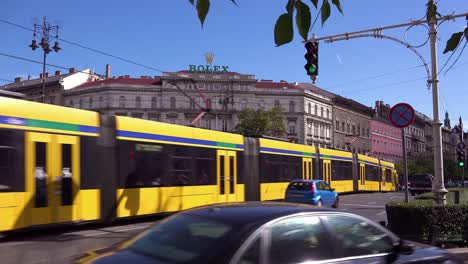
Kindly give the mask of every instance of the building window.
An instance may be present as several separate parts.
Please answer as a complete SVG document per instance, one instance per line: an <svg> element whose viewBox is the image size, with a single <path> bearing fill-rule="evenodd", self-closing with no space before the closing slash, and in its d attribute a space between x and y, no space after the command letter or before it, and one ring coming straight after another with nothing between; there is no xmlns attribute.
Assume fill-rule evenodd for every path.
<svg viewBox="0 0 468 264"><path fill-rule="evenodd" d="M330 127L327 127L326 130L326 138L329 139L330 139Z"/></svg>
<svg viewBox="0 0 468 264"><path fill-rule="evenodd" d="M175 107L176 109L176 98L175 97L171 97L170 100L170 108L174 109Z"/></svg>
<svg viewBox="0 0 468 264"><path fill-rule="evenodd" d="M172 118L169 120L171 124L175 124L176 122L177 121L173 118Z"/></svg>
<svg viewBox="0 0 468 264"><path fill-rule="evenodd" d="M151 100L151 108L156 108L157 106L157 101L156 97L152 97Z"/></svg>
<svg viewBox="0 0 468 264"><path fill-rule="evenodd" d="M103 101L103 97L101 95L99 98L99 107L104 107Z"/></svg>
<svg viewBox="0 0 468 264"><path fill-rule="evenodd" d="M262 100L260 100L259 105L259 109L260 109L264 110L265 108L265 102Z"/></svg>
<svg viewBox="0 0 468 264"><path fill-rule="evenodd" d="M320 126L320 136L322 139L325 135L325 133L324 126Z"/></svg>
<svg viewBox="0 0 468 264"><path fill-rule="evenodd" d="M347 123L347 132L349 135L350 131L350 125L351 124Z"/></svg>
<svg viewBox="0 0 468 264"><path fill-rule="evenodd" d="M274 107L280 107L280 103L279 100L275 100L274 105Z"/></svg>
<svg viewBox="0 0 468 264"><path fill-rule="evenodd" d="M295 112L295 102L294 101L290 101L289 108L289 112Z"/></svg>
<svg viewBox="0 0 468 264"><path fill-rule="evenodd" d="M342 132L345 132L345 124L343 120L341 124L342 125L341 129L342 127Z"/></svg>
<svg viewBox="0 0 468 264"><path fill-rule="evenodd" d="M119 101L119 107L121 108L125 108L125 97L124 96L120 96Z"/></svg>
<svg viewBox="0 0 468 264"><path fill-rule="evenodd" d="M318 115L318 107L319 106L315 105L314 110L314 114L317 115Z"/></svg>
<svg viewBox="0 0 468 264"><path fill-rule="evenodd" d="M338 132L339 130L339 120L336 120L336 128L335 128Z"/></svg>
<svg viewBox="0 0 468 264"><path fill-rule="evenodd" d="M308 113L311 114L312 108L311 103L308 103Z"/></svg>
<svg viewBox="0 0 468 264"><path fill-rule="evenodd" d="M369 129L367 129L367 137L369 137Z"/></svg>
<svg viewBox="0 0 468 264"><path fill-rule="evenodd" d="M361 131L360 126L360 124L358 124L357 127L357 134L360 136Z"/></svg>
<svg viewBox="0 0 468 264"><path fill-rule="evenodd" d="M362 128L362 135L365 136L365 128Z"/></svg>
<svg viewBox="0 0 468 264"><path fill-rule="evenodd" d="M136 108L141 108L141 97L137 96L136 99Z"/></svg>
<svg viewBox="0 0 468 264"><path fill-rule="evenodd" d="M293 134L294 132L295 134L295 122L293 121L291 122L289 122L289 133Z"/></svg>
<svg viewBox="0 0 468 264"><path fill-rule="evenodd" d="M312 125L313 124L309 123L307 125L307 134L310 135L311 135L312 131Z"/></svg>
<svg viewBox="0 0 468 264"><path fill-rule="evenodd" d="M329 113L330 115L329 110L329 109L326 110L327 114L327 119L330 119Z"/></svg>
<svg viewBox="0 0 468 264"><path fill-rule="evenodd" d="M321 109L321 117L324 117L324 110L322 106Z"/></svg>
<svg viewBox="0 0 468 264"><path fill-rule="evenodd" d="M352 134L355 135L356 129L355 125L353 123L352 128Z"/></svg>
<svg viewBox="0 0 468 264"><path fill-rule="evenodd" d="M319 136L318 125L319 124L314 124L314 136L317 137Z"/></svg>
<svg viewBox="0 0 468 264"><path fill-rule="evenodd" d="M227 132L228 130L228 126L227 128L228 123L226 119L222 119L222 131Z"/></svg>
<svg viewBox="0 0 468 264"><path fill-rule="evenodd" d="M83 99L80 99L79 102L79 108L82 109L83 107Z"/></svg>
<svg viewBox="0 0 468 264"><path fill-rule="evenodd" d="M93 100L91 96L89 99L89 107L90 109L93 108Z"/></svg>
<svg viewBox="0 0 468 264"><path fill-rule="evenodd" d="M245 110L247 106L247 100L246 99L242 99L241 104L241 110Z"/></svg>
<svg viewBox="0 0 468 264"><path fill-rule="evenodd" d="M74 103L73 100L70 100L69 102L69 106L74 107Z"/></svg>

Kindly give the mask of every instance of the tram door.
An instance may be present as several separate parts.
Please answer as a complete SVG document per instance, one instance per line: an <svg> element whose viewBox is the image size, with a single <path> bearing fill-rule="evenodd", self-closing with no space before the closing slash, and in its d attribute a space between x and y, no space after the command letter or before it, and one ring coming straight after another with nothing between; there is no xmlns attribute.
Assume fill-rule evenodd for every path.
<svg viewBox="0 0 468 264"><path fill-rule="evenodd" d="M27 191L29 195L30 220L30 224L34 225L72 221L80 219L77 212L77 201L75 198L78 193L80 184L79 148L79 138L75 136L70 136L28 132L26 136L26 163Z"/></svg>
<svg viewBox="0 0 468 264"><path fill-rule="evenodd" d="M365 164L361 163L358 165L360 166L359 175L359 190L366 190L366 189L365 180L366 182L365 175Z"/></svg>
<svg viewBox="0 0 468 264"><path fill-rule="evenodd" d="M237 200L236 197L237 171L237 166L236 151L218 150L217 153L217 176L218 200L220 202L233 202Z"/></svg>
<svg viewBox="0 0 468 264"><path fill-rule="evenodd" d="M380 189L385 190L386 190L386 170L385 168L381 168L381 178L382 188Z"/></svg>
<svg viewBox="0 0 468 264"><path fill-rule="evenodd" d="M312 158L304 158L303 157L302 162L303 160L302 179L307 180L311 180L313 179L312 166Z"/></svg>
<svg viewBox="0 0 468 264"><path fill-rule="evenodd" d="M323 180L327 182L330 186L332 185L331 178L331 160L323 160Z"/></svg>

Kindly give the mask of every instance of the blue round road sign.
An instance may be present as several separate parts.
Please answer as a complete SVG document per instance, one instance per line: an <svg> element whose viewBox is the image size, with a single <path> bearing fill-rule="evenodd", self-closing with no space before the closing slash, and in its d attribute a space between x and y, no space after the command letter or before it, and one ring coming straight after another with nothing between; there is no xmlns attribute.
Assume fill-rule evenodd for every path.
<svg viewBox="0 0 468 264"><path fill-rule="evenodd" d="M393 125L400 128L404 128L410 125L414 121L415 115L414 109L408 104L404 103L399 103L392 107L389 114L389 119Z"/></svg>

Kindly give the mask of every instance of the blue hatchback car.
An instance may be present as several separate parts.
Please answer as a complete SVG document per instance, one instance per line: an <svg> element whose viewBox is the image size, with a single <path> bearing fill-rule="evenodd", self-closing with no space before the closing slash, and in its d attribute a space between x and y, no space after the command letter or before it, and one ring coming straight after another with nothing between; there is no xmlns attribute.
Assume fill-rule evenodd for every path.
<svg viewBox="0 0 468 264"><path fill-rule="evenodd" d="M317 205L320 206L331 206L337 209L339 202L339 196L337 192L335 192L333 188L331 188L327 182L322 180L293 180L288 186L285 195L285 201L288 202L304 203Z"/></svg>

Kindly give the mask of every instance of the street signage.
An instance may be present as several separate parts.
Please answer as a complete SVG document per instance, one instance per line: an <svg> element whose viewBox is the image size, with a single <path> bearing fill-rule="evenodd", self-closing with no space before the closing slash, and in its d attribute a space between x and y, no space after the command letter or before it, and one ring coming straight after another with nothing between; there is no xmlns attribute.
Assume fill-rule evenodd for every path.
<svg viewBox="0 0 468 264"><path fill-rule="evenodd" d="M459 142L457 146L458 149L460 150L464 150L465 148L465 144L463 142Z"/></svg>
<svg viewBox="0 0 468 264"><path fill-rule="evenodd" d="M415 118L415 112L413 108L408 104L404 103L399 103L397 104L391 108L389 115L389 119L393 125L400 128L404 128L412 124Z"/></svg>

